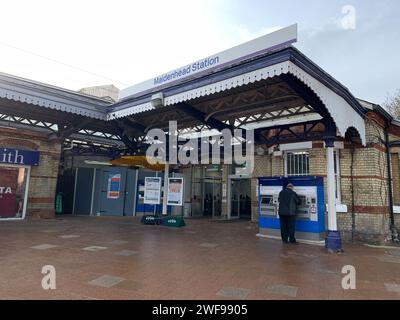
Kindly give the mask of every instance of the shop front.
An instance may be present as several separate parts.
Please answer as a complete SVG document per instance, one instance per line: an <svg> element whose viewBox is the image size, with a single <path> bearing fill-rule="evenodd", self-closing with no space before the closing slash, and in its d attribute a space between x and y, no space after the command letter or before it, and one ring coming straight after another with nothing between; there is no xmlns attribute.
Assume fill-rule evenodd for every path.
<svg viewBox="0 0 400 320"><path fill-rule="evenodd" d="M31 169L31 166L38 166L40 153L35 151L22 150L2 147L0 154L0 220L17 220L24 219L26 216L28 197L29 182Z"/></svg>

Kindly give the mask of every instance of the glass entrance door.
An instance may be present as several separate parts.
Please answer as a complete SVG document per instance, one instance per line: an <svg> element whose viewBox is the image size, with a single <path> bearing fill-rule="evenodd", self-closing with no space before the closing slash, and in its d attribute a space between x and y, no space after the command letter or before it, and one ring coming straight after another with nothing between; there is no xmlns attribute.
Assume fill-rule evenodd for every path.
<svg viewBox="0 0 400 320"><path fill-rule="evenodd" d="M230 219L236 219L240 218L247 219L251 219L251 180L249 179L231 178L230 203Z"/></svg>
<svg viewBox="0 0 400 320"><path fill-rule="evenodd" d="M220 179L212 178L205 178L204 181L203 205L203 216L208 216L214 218L221 217L222 201L222 196L221 198L222 190L222 185Z"/></svg>
<svg viewBox="0 0 400 320"><path fill-rule="evenodd" d="M241 180L239 179L232 179L231 182L231 204L230 217L231 219L235 219L239 218L240 212L240 200L241 194L240 190Z"/></svg>

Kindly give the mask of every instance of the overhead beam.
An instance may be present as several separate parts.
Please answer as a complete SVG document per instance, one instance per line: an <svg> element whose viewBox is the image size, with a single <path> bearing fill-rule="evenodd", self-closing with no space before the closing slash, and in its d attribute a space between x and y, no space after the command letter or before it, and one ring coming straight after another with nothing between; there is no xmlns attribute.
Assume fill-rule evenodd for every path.
<svg viewBox="0 0 400 320"><path fill-rule="evenodd" d="M275 144L301 141L306 140L315 140L317 137L321 138L324 136L324 132L317 132L313 133L312 129L319 124L325 125L322 120L311 121L284 125L279 125L271 127L261 128L255 129L254 133L256 144ZM272 130L279 130L279 134L272 138L267 139L263 134L263 132ZM291 133L293 137L287 138L281 138L280 133L284 132L282 131L287 131ZM292 129L296 127L303 127L303 132L295 133ZM311 127L307 128L308 124Z"/></svg>
<svg viewBox="0 0 400 320"><path fill-rule="evenodd" d="M7 120L0 120L0 127L5 128L14 129L18 129L31 130L44 133L45 134L49 134L53 132L49 127L42 126L36 125L32 125L20 122L11 121Z"/></svg>
<svg viewBox="0 0 400 320"><path fill-rule="evenodd" d="M128 118L122 119L124 126L128 128L131 128L138 132L142 134L145 134L146 132L146 126L136 121L129 117Z"/></svg>
<svg viewBox="0 0 400 320"><path fill-rule="evenodd" d="M232 131L234 130L234 127L230 125L226 124L219 120L213 117L207 117L207 114L197 109L191 105L185 102L182 102L178 104L177 103L176 107L183 112L197 120L207 125L213 129L217 129L217 130L221 131L225 129Z"/></svg>
<svg viewBox="0 0 400 320"><path fill-rule="evenodd" d="M114 122L114 126L118 136L122 139L121 140L130 151L134 151L137 150L137 143L130 138L126 133L128 128L127 128L125 123L124 122L119 120Z"/></svg>
<svg viewBox="0 0 400 320"><path fill-rule="evenodd" d="M253 114L269 112L274 112L286 108L293 108L297 107L301 105L300 99L296 99L289 101L283 101L275 102L266 100L264 101L259 101L255 103L235 106L232 106L228 108L223 110L219 110L215 111L210 114L212 116L223 115L226 117L233 117L231 116L240 117L245 116L249 114L250 111Z"/></svg>
<svg viewBox="0 0 400 320"><path fill-rule="evenodd" d="M50 140L61 139L65 139L69 137L72 134L79 131L84 128L89 124L95 121L94 119L90 118L85 118L69 126L57 131L50 134L49 133L48 139Z"/></svg>
<svg viewBox="0 0 400 320"><path fill-rule="evenodd" d="M46 108L39 108L36 110L30 110L28 106L24 104L13 101L0 98L0 113L3 114L14 117L24 118L28 119L57 124L61 124L65 125L69 121L74 118L74 114L63 112L62 116L60 111L55 110Z"/></svg>

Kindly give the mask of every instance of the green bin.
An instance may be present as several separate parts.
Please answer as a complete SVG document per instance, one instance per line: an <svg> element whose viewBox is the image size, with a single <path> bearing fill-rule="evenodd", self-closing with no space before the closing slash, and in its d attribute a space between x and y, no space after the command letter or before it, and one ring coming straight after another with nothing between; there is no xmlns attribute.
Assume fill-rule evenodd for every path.
<svg viewBox="0 0 400 320"><path fill-rule="evenodd" d="M63 194L59 193L56 195L55 212L57 214L61 214L62 212L62 195Z"/></svg>

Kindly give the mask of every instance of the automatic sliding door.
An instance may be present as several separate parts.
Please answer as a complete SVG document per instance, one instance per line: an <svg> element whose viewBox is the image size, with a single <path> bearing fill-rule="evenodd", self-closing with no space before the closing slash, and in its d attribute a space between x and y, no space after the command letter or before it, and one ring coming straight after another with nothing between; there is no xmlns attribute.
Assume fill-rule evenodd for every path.
<svg viewBox="0 0 400 320"><path fill-rule="evenodd" d="M240 187L241 183L240 180L232 179L231 182L231 208L230 217L231 219L235 219L239 218L240 204Z"/></svg>

